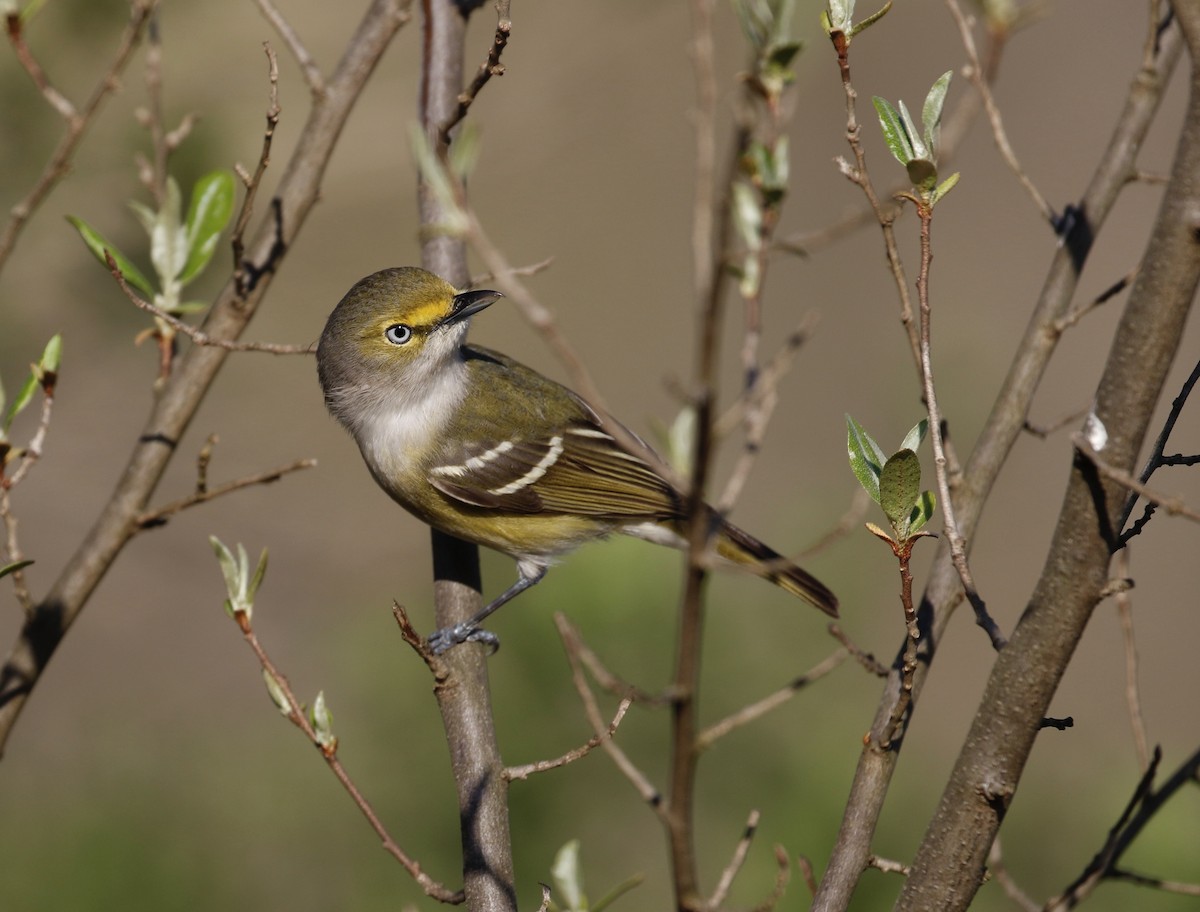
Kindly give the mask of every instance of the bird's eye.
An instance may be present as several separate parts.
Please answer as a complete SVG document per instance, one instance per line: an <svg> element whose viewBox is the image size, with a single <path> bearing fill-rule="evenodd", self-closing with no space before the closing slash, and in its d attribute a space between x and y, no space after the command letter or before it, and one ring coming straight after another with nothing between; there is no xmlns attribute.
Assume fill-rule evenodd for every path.
<svg viewBox="0 0 1200 912"><path fill-rule="evenodd" d="M411 340L413 333L411 327L404 324L395 324L388 327L385 331L385 337L391 344L402 345Z"/></svg>

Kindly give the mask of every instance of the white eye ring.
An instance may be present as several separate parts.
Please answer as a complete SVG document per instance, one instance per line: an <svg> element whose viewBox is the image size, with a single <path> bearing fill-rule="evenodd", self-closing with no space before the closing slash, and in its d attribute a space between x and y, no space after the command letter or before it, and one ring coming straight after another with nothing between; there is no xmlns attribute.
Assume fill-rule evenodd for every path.
<svg viewBox="0 0 1200 912"><path fill-rule="evenodd" d="M385 329L385 337L391 344L402 345L411 340L413 333L411 328L404 324L395 324Z"/></svg>

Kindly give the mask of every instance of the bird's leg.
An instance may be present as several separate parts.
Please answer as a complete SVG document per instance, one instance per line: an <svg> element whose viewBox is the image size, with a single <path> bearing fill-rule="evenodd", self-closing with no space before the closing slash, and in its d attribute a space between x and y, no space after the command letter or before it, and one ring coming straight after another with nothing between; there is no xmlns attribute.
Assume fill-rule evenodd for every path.
<svg viewBox="0 0 1200 912"><path fill-rule="evenodd" d="M442 628L433 632L428 638L427 644L434 654L442 654L454 646L464 642L478 642L487 646L490 652L495 652L499 647L499 640L496 635L481 628L480 624L503 605L522 592L539 582L546 574L546 567L522 562L518 564L520 576L516 582L472 617L451 627Z"/></svg>

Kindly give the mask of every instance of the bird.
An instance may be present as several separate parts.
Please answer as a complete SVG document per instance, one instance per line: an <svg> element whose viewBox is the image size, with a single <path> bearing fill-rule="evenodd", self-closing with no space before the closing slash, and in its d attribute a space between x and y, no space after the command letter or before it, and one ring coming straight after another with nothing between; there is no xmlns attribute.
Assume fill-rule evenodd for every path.
<svg viewBox="0 0 1200 912"><path fill-rule="evenodd" d="M639 438L566 387L499 352L465 343L470 318L504 296L495 290L459 290L439 276L418 267L394 267L375 272L355 283L330 314L317 347L318 374L328 412L352 435L374 480L390 497L423 522L450 535L515 558L518 580L470 619L432 633L426 643L437 655L462 642L476 641L497 649L499 639L480 625L498 608L542 579L551 565L578 546L617 532L676 547L687 547L688 496L669 481L656 454ZM827 586L704 504L717 555L803 599L835 618L839 601Z"/></svg>

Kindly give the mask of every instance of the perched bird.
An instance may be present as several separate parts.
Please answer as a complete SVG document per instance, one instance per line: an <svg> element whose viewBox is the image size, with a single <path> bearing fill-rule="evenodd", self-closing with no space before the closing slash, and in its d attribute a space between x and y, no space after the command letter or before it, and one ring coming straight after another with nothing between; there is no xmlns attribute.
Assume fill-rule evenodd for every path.
<svg viewBox="0 0 1200 912"><path fill-rule="evenodd" d="M549 565L579 545L617 531L678 548L686 545L686 497L655 468L657 457L628 431L611 432L616 426L565 387L495 351L465 344L469 318L502 297L497 291L458 291L440 277L419 268L403 267L378 271L355 284L331 313L317 348L319 378L329 412L352 434L374 479L392 498L425 523L461 539L493 548L516 559L519 580L467 622L435 632L428 641L436 653L468 640L499 643L480 623L500 606L542 579ZM822 583L707 507L713 527L716 553L836 616L838 600Z"/></svg>

